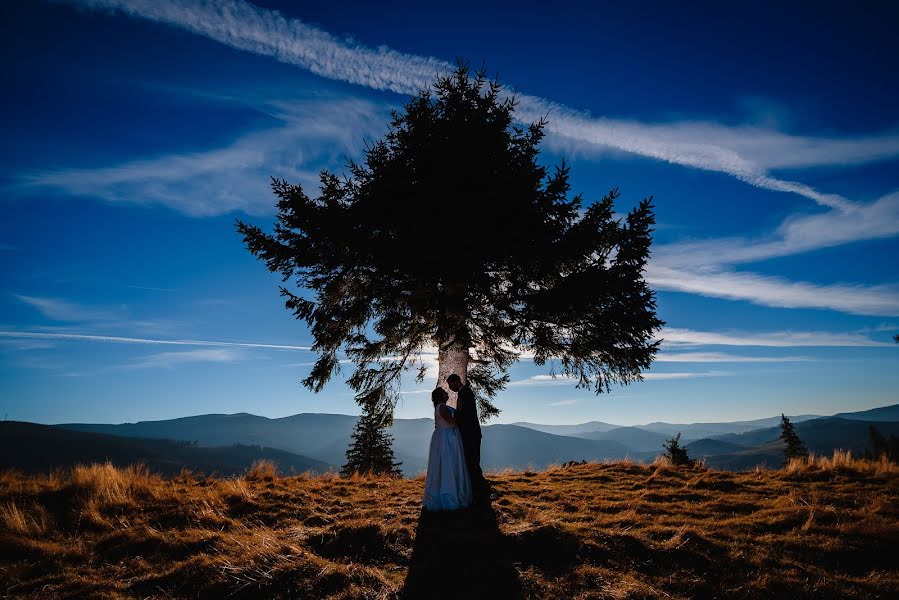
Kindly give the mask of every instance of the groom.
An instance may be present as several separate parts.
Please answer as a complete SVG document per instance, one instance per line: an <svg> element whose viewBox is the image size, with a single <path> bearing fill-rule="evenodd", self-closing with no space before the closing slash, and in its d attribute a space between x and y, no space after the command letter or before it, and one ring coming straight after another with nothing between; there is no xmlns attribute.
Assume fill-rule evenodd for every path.
<svg viewBox="0 0 899 600"><path fill-rule="evenodd" d="M488 483L484 477L480 465L480 446L482 438L474 394L468 386L463 384L459 375L452 374L447 377L447 383L450 389L457 393L456 412L456 419L460 434L465 458L472 484L473 501L475 505L482 505L488 501L489 497Z"/></svg>

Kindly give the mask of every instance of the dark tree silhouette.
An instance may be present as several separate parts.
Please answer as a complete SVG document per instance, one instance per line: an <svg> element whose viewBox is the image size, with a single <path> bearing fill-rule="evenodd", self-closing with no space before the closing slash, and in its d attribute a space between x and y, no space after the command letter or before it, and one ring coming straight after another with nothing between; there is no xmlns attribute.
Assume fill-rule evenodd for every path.
<svg viewBox="0 0 899 600"><path fill-rule="evenodd" d="M458 373L475 392L482 421L499 413L490 400L508 383L507 369L525 351L554 372L575 378L578 386L608 392L611 383L627 384L642 379L642 371L650 366L660 343L653 337L663 324L656 316L654 294L643 279L654 221L651 198L643 200L621 220L614 217L615 188L599 201L584 203L581 195L569 196L569 169L564 162L551 172L537 161L545 119L521 128L514 124L515 99L505 95L500 84L462 64L452 73L437 77L432 89L410 99L402 113L394 112L385 138L366 146L364 164L349 161L344 178L323 170L319 197L312 198L298 185L272 178L278 213L273 235L238 220L236 226L249 250L286 281L294 277L299 290L280 289L287 308L310 325L319 359L302 383L317 393L338 370L341 350L356 366L347 382L365 410L389 420L397 400L402 372L415 369L420 383L426 374L421 351L436 347L439 364L438 386L452 373Z"/></svg>
<svg viewBox="0 0 899 600"><path fill-rule="evenodd" d="M359 418L351 436L352 440L346 454L347 463L341 469L341 475L348 476L356 472L401 476L400 468L401 462L396 462L392 447L392 437L386 431L386 426L382 419L364 412Z"/></svg>
<svg viewBox="0 0 899 600"><path fill-rule="evenodd" d="M665 455L674 466L692 466L695 462L689 458L688 453L685 447L680 446L679 442L681 437L680 431L675 437L667 440L663 446L665 450Z"/></svg>
<svg viewBox="0 0 899 600"><path fill-rule="evenodd" d="M795 431L795 427L786 416L782 413L780 426L781 430L780 438L785 442L786 446L784 452L786 462L793 458L808 457L808 450Z"/></svg>
<svg viewBox="0 0 899 600"><path fill-rule="evenodd" d="M878 430L871 424L869 427L869 437L870 449L866 449L865 454L866 458L878 459L885 456L890 462L899 462L899 439L892 433L888 439Z"/></svg>

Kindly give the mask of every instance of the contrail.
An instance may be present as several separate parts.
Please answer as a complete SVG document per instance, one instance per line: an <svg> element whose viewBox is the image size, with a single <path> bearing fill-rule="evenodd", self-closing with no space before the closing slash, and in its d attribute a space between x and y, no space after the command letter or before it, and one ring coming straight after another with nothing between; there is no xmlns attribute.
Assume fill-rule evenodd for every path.
<svg viewBox="0 0 899 600"><path fill-rule="evenodd" d="M269 57L305 69L322 77L401 94L414 94L430 85L435 75L453 69L452 65L440 59L402 53L383 46L373 49L345 40L295 19L286 18L276 11L266 10L240 0L208 0L196 3L174 0L61 0L90 10L115 13L178 27L238 49ZM822 193L804 184L772 177L765 169L766 151L771 144L780 144L791 153L809 160L815 157L827 164L855 163L892 157L899 154L899 136L889 135L848 143L838 140L802 138L757 130L748 150L742 153L734 148L748 146L742 136L752 136L752 131L736 131L722 126L698 124L701 135L690 137L689 124L686 133L681 126L679 138L668 125L652 125L597 118L545 99L518 93L518 117L528 123L548 114L547 131L565 140L599 149L610 148L685 166L729 174L746 183L767 190L797 193L822 205L844 210L854 205L839 195ZM715 131L727 134L724 146L705 135Z"/></svg>
<svg viewBox="0 0 899 600"><path fill-rule="evenodd" d="M15 331L0 331L0 337L15 338L27 338L90 341L137 344L192 346L223 347L241 347L301 351L310 351L311 347L303 346L251 343L198 340L167 340L83 334L54 333Z"/></svg>

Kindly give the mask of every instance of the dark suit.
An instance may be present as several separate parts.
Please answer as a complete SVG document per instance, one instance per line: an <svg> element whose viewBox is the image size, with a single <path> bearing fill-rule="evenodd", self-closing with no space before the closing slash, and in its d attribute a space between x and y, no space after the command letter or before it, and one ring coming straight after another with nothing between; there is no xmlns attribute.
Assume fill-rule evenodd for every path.
<svg viewBox="0 0 899 600"><path fill-rule="evenodd" d="M483 475L480 465L480 448L482 436L478 416L476 402L473 392L468 386L464 386L457 391L456 419L459 430L466 462L471 480L473 494L476 501L484 500L487 495L487 483Z"/></svg>

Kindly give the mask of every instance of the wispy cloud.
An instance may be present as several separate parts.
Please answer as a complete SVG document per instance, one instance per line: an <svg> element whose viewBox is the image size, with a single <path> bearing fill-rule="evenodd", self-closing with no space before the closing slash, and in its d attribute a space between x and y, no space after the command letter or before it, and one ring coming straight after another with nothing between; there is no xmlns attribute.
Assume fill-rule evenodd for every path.
<svg viewBox="0 0 899 600"><path fill-rule="evenodd" d="M56 346L52 340L39 340L17 339L0 339L0 349L9 349L15 351L20 351L41 350L53 348Z"/></svg>
<svg viewBox="0 0 899 600"><path fill-rule="evenodd" d="M165 288L145 286L129 285L125 287L133 289L137 289L151 291L172 292L176 292L177 290L169 288Z"/></svg>
<svg viewBox="0 0 899 600"><path fill-rule="evenodd" d="M652 261L647 270L647 278L656 289L686 292L711 297L748 301L765 306L800 308L822 308L863 315L896 316L899 312L899 285L870 286L846 283L824 284L788 281L781 278L733 270L732 265L756 262L862 240L892 237L899 234L899 193L891 193L869 203L859 203L813 215L791 216L784 221L773 234L756 239L737 237L719 238L661 245L654 249Z"/></svg>
<svg viewBox="0 0 899 600"><path fill-rule="evenodd" d="M204 340L168 340L128 337L97 335L19 331L0 331L0 338L24 338L100 342L135 344L146 344L188 346L233 347L254 348L299 351L309 351L312 347L291 345L244 342L235 342Z"/></svg>
<svg viewBox="0 0 899 600"><path fill-rule="evenodd" d="M576 404L578 400L572 399L567 400L563 400L551 402L546 405L555 407L562 406L568 406Z"/></svg>
<svg viewBox="0 0 899 600"><path fill-rule="evenodd" d="M43 316L56 321L74 322L93 321L104 321L122 318L126 314L122 308L100 308L88 307L57 298L40 297L15 294L15 298L37 309Z"/></svg>
<svg viewBox="0 0 899 600"><path fill-rule="evenodd" d="M58 190L67 194L100 198L113 203L160 204L194 217L214 216L238 210L251 214L269 214L274 204L269 186L271 177L284 178L317 190L320 168L348 157L358 157L364 140L378 137L383 131L388 106L366 100L317 97L279 103L275 114L282 124L271 129L249 133L237 138L229 146L205 151L170 154L154 158L135 160L107 167L58 169L31 172L20 175L17 189L22 192L33 190Z"/></svg>
<svg viewBox="0 0 899 600"><path fill-rule="evenodd" d="M720 377L733 375L733 372L725 371L710 370L712 371L693 372L647 373L643 374L643 378L648 381L659 380L674 380L700 378L711 377Z"/></svg>
<svg viewBox="0 0 899 600"><path fill-rule="evenodd" d="M779 277L732 271L715 272L711 271L702 272L674 269L654 264L647 266L646 277L655 289L684 292L717 298L748 301L765 306L792 308L811 308L830 309L858 315L889 316L899 315L899 286L893 285L869 286L843 283L823 285L785 280Z"/></svg>
<svg viewBox="0 0 899 600"><path fill-rule="evenodd" d="M805 331L745 332L738 331L716 332L666 327L659 333L666 345L685 346L713 345L775 347L891 347L891 343L877 341L859 333L840 333Z"/></svg>
<svg viewBox="0 0 899 600"><path fill-rule="evenodd" d="M656 355L655 362L678 362L701 363L769 363L815 361L816 359L812 357L802 356L786 356L782 357L774 356L752 356L740 355L718 352L684 352L678 353L664 352Z"/></svg>
<svg viewBox="0 0 899 600"><path fill-rule="evenodd" d="M162 352L143 357L134 362L122 366L121 368L128 369L163 368L170 368L187 363L230 363L241 359L245 356L234 348L216 348L214 349L205 349L184 351Z"/></svg>
<svg viewBox="0 0 899 600"><path fill-rule="evenodd" d="M759 238L731 237L665 244L655 247L653 251L653 264L681 268L704 268L755 262L839 245L855 241L891 237L899 234L899 192L895 192L868 203L856 203L844 210L827 210L822 213L807 215L794 215L786 219L771 235Z"/></svg>
<svg viewBox="0 0 899 600"><path fill-rule="evenodd" d="M560 376L544 375L542 374L529 377L525 379L511 381L507 387L535 386L558 385L575 385L578 381L576 378L559 375Z"/></svg>
<svg viewBox="0 0 899 600"><path fill-rule="evenodd" d="M537 375L528 378L510 382L507 387L551 386L556 385L574 385L578 382L576 378L563 376ZM648 381L659 380L671 380L726 376L734 374L727 371L712 371L692 372L681 372L659 373L648 372L643 374L643 378Z"/></svg>
<svg viewBox="0 0 899 600"><path fill-rule="evenodd" d="M758 127L730 127L713 123L693 122L650 124L592 117L588 114L538 97L519 93L519 116L528 122L547 114L550 119L547 130L559 143L576 144L585 148L618 150L681 165L729 174L752 185L766 189L800 194L826 206L845 207L850 203L839 195L822 193L804 184L775 177L769 171L776 168L856 164L899 156L899 136L896 132L848 139L840 139L793 136ZM337 37L302 22L239 0L214 0L193 4L163 0L74 0L75 4L87 9L122 13L131 17L175 26L209 38L234 48L269 57L310 71L320 76L376 89L411 94L428 86L437 72L445 71L452 66L440 59L402 53L383 47L372 49Z"/></svg>

